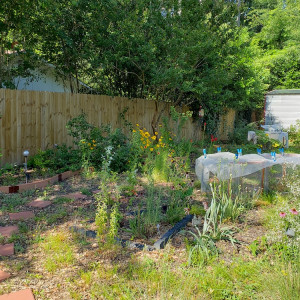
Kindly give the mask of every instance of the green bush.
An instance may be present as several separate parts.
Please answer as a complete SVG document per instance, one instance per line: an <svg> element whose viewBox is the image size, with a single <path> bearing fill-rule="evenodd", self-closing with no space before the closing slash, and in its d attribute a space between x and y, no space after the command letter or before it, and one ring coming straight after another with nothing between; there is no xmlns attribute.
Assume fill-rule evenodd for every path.
<svg viewBox="0 0 300 300"><path fill-rule="evenodd" d="M122 130L118 128L113 131L110 125L101 125L100 128L94 126L88 123L84 114L83 114L69 121L67 125L68 132L73 138L74 145L77 146L80 156L79 160L82 166L92 166L99 170L103 167L105 160L105 167L114 172L122 172L129 169L129 161L131 160L132 154L131 147L128 139L122 131Z"/></svg>
<svg viewBox="0 0 300 300"><path fill-rule="evenodd" d="M300 147L300 120L297 120L296 124L291 126L290 125L289 134L289 138L293 146L298 147Z"/></svg>
<svg viewBox="0 0 300 300"><path fill-rule="evenodd" d="M29 158L28 163L28 168L35 168L44 171L49 171L51 170L57 173L60 173L69 170L76 170L81 167L80 162L80 158L79 151L65 145L59 145L53 148L45 150L41 150L35 155Z"/></svg>

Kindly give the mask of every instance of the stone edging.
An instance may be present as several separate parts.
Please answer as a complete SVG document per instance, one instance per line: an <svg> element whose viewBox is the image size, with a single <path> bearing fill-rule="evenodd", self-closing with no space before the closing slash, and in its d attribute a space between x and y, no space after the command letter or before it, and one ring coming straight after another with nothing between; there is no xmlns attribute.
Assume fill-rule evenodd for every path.
<svg viewBox="0 0 300 300"><path fill-rule="evenodd" d="M21 192L32 189L45 188L48 184L52 184L56 182L60 182L70 177L77 175L82 171L80 170L76 170L78 171L68 171L61 173L49 178L28 183L16 185L14 186L1 186L0 188L0 192L7 194L12 193L16 193Z"/></svg>

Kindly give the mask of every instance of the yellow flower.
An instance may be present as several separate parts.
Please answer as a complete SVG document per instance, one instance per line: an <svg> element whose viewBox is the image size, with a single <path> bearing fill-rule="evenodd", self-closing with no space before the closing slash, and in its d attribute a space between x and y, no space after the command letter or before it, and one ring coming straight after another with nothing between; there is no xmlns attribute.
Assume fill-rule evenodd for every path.
<svg viewBox="0 0 300 300"><path fill-rule="evenodd" d="M142 141L144 141L144 138L142 137L139 139Z"/></svg>
<svg viewBox="0 0 300 300"><path fill-rule="evenodd" d="M143 151L143 147L141 146L140 147Z"/></svg>
<svg viewBox="0 0 300 300"><path fill-rule="evenodd" d="M94 143L97 141L93 140L91 141Z"/></svg>
<svg viewBox="0 0 300 300"><path fill-rule="evenodd" d="M92 150L95 148L91 147L89 148Z"/></svg>
<svg viewBox="0 0 300 300"><path fill-rule="evenodd" d="M155 135L158 135L158 132L155 132Z"/></svg>
<svg viewBox="0 0 300 300"><path fill-rule="evenodd" d="M81 142L84 144L87 142L83 141Z"/></svg>
<svg viewBox="0 0 300 300"><path fill-rule="evenodd" d="M154 149L152 148L150 148L151 153Z"/></svg>
<svg viewBox="0 0 300 300"><path fill-rule="evenodd" d="M270 135L266 133L266 136L268 136Z"/></svg>
<svg viewBox="0 0 300 300"><path fill-rule="evenodd" d="M141 125L137 124L135 125L138 127Z"/></svg>
<svg viewBox="0 0 300 300"><path fill-rule="evenodd" d="M146 143L144 140L143 142L144 146Z"/></svg>
<svg viewBox="0 0 300 300"><path fill-rule="evenodd" d="M160 125L159 123L159 127L162 127L161 123Z"/></svg>
<svg viewBox="0 0 300 300"><path fill-rule="evenodd" d="M135 133L137 131L135 130L131 131Z"/></svg>
<svg viewBox="0 0 300 300"><path fill-rule="evenodd" d="M88 146L91 146L91 143L88 143Z"/></svg>
<svg viewBox="0 0 300 300"><path fill-rule="evenodd" d="M152 136L151 139L154 140L156 139L156 136Z"/></svg>
<svg viewBox="0 0 300 300"><path fill-rule="evenodd" d="M156 147L157 148L161 147L157 144Z"/></svg>
<svg viewBox="0 0 300 300"><path fill-rule="evenodd" d="M172 139L173 138L169 138L170 142Z"/></svg>
<svg viewBox="0 0 300 300"><path fill-rule="evenodd" d="M146 136L147 138L151 136L150 135L147 131L145 134L145 138Z"/></svg>

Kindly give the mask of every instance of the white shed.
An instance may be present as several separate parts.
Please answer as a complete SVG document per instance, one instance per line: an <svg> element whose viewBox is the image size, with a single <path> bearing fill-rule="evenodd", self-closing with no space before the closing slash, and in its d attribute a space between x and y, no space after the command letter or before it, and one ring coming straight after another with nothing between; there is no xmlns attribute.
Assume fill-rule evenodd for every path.
<svg viewBox="0 0 300 300"><path fill-rule="evenodd" d="M19 90L45 91L52 92L64 92L69 93L76 92L91 93L92 89L88 86L79 80L77 80L73 77L66 76L61 72L57 70L55 66L43 60L36 57L31 57L31 68L26 69L26 76L17 76L10 79L15 88ZM6 68L12 70L23 64L23 57L22 55L26 52L22 50L19 54L13 50L11 51L6 51L5 53L7 57L7 64ZM6 84L3 84L4 89Z"/></svg>
<svg viewBox="0 0 300 300"><path fill-rule="evenodd" d="M54 65L44 62L39 67L34 70L30 71L32 76L27 77L23 77L19 76L13 79L14 84L18 90L30 90L39 91L60 92L64 92L71 93L72 91L71 86L73 86L75 90L79 89L87 93L91 92L91 88L86 85L80 81L76 81L75 78L69 79L65 79L64 76L60 75L56 71Z"/></svg>
<svg viewBox="0 0 300 300"><path fill-rule="evenodd" d="M265 125L277 125L287 130L290 126L295 124L297 120L300 120L300 89L293 90L275 90L270 92L266 94L265 101Z"/></svg>

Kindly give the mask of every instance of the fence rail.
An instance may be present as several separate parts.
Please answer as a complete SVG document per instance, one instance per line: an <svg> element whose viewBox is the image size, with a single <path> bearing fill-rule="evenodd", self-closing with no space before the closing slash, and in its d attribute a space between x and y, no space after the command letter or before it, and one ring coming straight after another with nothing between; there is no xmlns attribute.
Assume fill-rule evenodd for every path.
<svg viewBox="0 0 300 300"><path fill-rule="evenodd" d="M23 160L22 152L26 149L32 154L36 153L39 149L46 149L56 144L66 143L68 145L72 145L72 138L67 134L66 125L69 120L76 117L82 113L86 114L88 122L96 126L103 124L111 124L112 128L116 128L122 126L122 119L119 115L128 108L124 118L133 124L137 123L150 130L153 117L162 110L164 104L142 99L132 99L99 95L77 94L33 91L0 89L0 147L2 155L1 162L1 166L5 163L21 163ZM183 135L187 138L194 139L201 139L201 133L199 125L190 121L185 124L182 130ZM231 110L221 121L220 134L226 137L226 132L232 128L234 120L234 114ZM168 104L165 111L168 112L170 108ZM188 108L182 108L184 111Z"/></svg>

